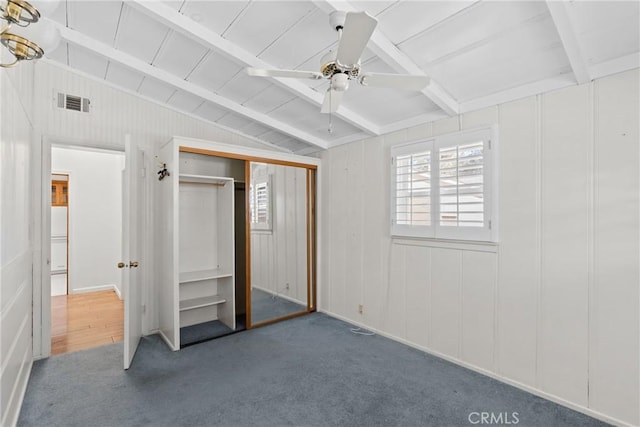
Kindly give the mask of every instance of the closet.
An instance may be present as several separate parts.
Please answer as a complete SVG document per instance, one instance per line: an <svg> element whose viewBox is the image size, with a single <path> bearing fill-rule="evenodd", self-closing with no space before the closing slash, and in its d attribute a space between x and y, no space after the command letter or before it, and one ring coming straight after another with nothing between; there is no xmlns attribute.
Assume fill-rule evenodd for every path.
<svg viewBox="0 0 640 427"><path fill-rule="evenodd" d="M157 157L155 226L158 234L156 252L159 331L165 342L174 350L192 344L238 331L296 317L316 310L315 267L316 173L320 160L291 154L176 137L159 148Z"/></svg>
<svg viewBox="0 0 640 427"><path fill-rule="evenodd" d="M162 222L162 247L160 261L162 273L160 279L160 319L162 336L174 350L181 347L180 329L201 324L216 325L207 322L220 321L230 332L236 329L234 230L234 175L243 176L243 170L233 174L231 162L214 157L181 152L177 144L173 141L160 148L160 156L169 173L159 181L160 198L159 218Z"/></svg>

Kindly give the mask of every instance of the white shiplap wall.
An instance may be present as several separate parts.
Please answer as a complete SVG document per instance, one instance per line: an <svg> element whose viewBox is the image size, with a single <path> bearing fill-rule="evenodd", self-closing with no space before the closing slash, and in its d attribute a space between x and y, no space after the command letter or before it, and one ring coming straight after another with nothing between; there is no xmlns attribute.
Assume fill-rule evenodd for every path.
<svg viewBox="0 0 640 427"><path fill-rule="evenodd" d="M251 234L251 275L252 285L277 295L294 300L305 306L307 302L306 221L306 169L289 166L275 165L266 165L268 173L271 175L272 231L256 231Z"/></svg>
<svg viewBox="0 0 640 427"><path fill-rule="evenodd" d="M143 331L147 333L158 328L158 320L154 284L155 263L152 240L154 225L153 205L157 187L154 183L158 164L156 157L158 147L174 136L183 136L250 147L271 149L249 137L238 134L194 117L179 113L150 100L146 100L115 88L93 77L73 72L66 68L49 62L38 61L35 68L34 126L37 134L54 143L109 148L123 151L125 135L130 134L133 142L139 144L145 152L144 160L147 171L146 196L147 206L145 214L147 228L144 254L139 261L143 285L144 298L147 302L147 315L143 322ZM53 96L58 92L85 97L91 99L91 110L90 114L56 109ZM37 217L36 227L42 226ZM35 310L39 311L40 307L36 305ZM36 189L40 194L40 185ZM41 206L34 206L38 211ZM38 282L35 288L40 289Z"/></svg>
<svg viewBox="0 0 640 427"><path fill-rule="evenodd" d="M528 98L339 147L323 153L321 258L320 307L325 311L609 421L636 425L640 424L639 356L640 210L639 73L637 69L586 84ZM498 245L466 244L389 238L389 149L390 145L496 122L499 126L499 199L500 236ZM358 304L364 304L364 314L358 314Z"/></svg>
<svg viewBox="0 0 640 427"><path fill-rule="evenodd" d="M36 95L35 102L36 124L39 131L53 140L82 144L98 144L124 149L124 134L132 134L132 141L144 144L158 144L167 142L172 136L184 136L260 148L269 148L255 140L188 115L183 114L157 103L122 91L92 77L79 74L49 62L40 61L36 65ZM58 92L90 98L92 111L89 114L55 108L55 97Z"/></svg>
<svg viewBox="0 0 640 427"><path fill-rule="evenodd" d="M2 125L0 129L0 360L0 425L7 426L15 425L29 376L32 362L32 271L31 267L32 247L30 216L32 200L31 178L30 174L32 163L32 126L33 68L29 63L13 69L0 71L0 121Z"/></svg>

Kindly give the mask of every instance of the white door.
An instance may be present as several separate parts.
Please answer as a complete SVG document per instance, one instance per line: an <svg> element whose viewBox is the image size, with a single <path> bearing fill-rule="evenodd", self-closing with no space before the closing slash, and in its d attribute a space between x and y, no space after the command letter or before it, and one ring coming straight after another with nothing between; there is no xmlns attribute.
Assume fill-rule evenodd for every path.
<svg viewBox="0 0 640 427"><path fill-rule="evenodd" d="M143 154L136 144L132 143L128 134L125 140L125 169L123 173L123 197L122 230L123 234L122 241L122 262L118 265L122 270L122 282L125 302L124 325L124 369L129 369L142 335L142 297L140 275L140 269L145 267L139 265L140 251L142 247L141 216L144 210L141 204L144 199L143 173Z"/></svg>

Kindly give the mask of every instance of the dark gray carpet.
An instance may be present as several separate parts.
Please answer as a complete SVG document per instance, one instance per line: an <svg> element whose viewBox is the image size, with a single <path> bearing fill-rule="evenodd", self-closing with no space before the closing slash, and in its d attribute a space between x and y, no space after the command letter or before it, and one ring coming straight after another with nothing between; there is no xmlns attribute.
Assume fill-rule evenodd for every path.
<svg viewBox="0 0 640 427"><path fill-rule="evenodd" d="M469 415L473 411L518 412L519 426L599 426L603 424L586 416L416 350L382 337L355 335L349 331L351 325L321 314L313 314L268 326L243 332L171 352L157 336L143 338L132 367L127 371L122 370L122 343L50 358L35 362L18 426L326 426L470 426Z"/></svg>
<svg viewBox="0 0 640 427"><path fill-rule="evenodd" d="M204 341L228 335L234 333L246 330L245 315L236 315L236 329L233 330L218 320L206 322L198 324L180 328L180 345L183 347L203 342Z"/></svg>
<svg viewBox="0 0 640 427"><path fill-rule="evenodd" d="M306 311L306 306L302 305L255 288L251 288L251 304L252 324L281 317L290 314L302 312Z"/></svg>

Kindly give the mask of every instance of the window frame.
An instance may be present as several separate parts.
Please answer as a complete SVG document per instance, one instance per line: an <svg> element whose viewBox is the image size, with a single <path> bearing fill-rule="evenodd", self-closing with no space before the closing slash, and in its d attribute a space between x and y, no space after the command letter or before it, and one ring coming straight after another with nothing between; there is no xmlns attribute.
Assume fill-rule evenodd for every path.
<svg viewBox="0 0 640 427"><path fill-rule="evenodd" d="M393 145L390 149L391 166L390 171L390 195L391 237L484 242L498 242L497 204L498 198L498 175L496 166L498 161L498 130L496 125L477 128L431 137L423 140ZM440 224L440 150L481 141L483 145L483 227L444 226ZM430 152L430 225L397 224L397 157Z"/></svg>

